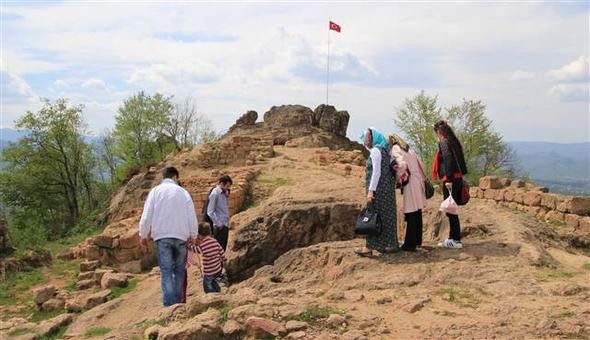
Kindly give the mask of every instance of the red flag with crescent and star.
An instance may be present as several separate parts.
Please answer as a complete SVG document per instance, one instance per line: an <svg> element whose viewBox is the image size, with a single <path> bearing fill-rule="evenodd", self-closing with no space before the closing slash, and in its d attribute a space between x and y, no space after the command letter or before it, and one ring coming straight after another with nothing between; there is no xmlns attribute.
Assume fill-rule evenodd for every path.
<svg viewBox="0 0 590 340"><path fill-rule="evenodd" d="M329 23L329 29L332 30L336 31L340 33L341 31L341 26L331 21Z"/></svg>

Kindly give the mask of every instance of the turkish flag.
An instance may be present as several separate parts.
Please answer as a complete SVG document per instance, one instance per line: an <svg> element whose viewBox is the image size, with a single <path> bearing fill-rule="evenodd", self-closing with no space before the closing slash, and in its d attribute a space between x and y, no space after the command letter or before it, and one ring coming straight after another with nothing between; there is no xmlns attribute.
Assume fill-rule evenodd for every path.
<svg viewBox="0 0 590 340"><path fill-rule="evenodd" d="M336 31L340 33L341 31L341 26L331 21L329 23L329 29L332 30Z"/></svg>

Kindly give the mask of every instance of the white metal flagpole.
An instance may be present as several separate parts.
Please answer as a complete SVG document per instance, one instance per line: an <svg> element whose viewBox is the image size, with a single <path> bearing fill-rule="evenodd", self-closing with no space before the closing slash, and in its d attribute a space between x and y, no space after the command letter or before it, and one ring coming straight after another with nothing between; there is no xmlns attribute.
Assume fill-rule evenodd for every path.
<svg viewBox="0 0 590 340"><path fill-rule="evenodd" d="M329 101L329 82L330 62L330 28L329 26L328 33L328 45L327 64L327 72L326 91L326 105L328 105Z"/></svg>

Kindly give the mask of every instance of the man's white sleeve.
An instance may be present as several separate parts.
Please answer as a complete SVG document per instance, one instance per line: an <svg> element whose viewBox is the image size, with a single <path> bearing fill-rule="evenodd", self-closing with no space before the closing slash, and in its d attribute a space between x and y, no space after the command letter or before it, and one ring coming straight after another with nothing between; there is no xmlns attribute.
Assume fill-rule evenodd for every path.
<svg viewBox="0 0 590 340"><path fill-rule="evenodd" d="M149 193L146 199L143 210L139 225L139 235L141 239L147 239L151 229L152 220L153 216L154 203L154 190L152 189Z"/></svg>

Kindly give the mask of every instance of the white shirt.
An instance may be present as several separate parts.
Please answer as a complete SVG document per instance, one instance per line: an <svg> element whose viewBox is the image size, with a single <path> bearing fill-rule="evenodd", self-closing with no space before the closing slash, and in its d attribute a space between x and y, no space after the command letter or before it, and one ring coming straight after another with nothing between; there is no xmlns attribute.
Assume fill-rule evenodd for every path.
<svg viewBox="0 0 590 340"><path fill-rule="evenodd" d="M139 234L141 239L147 239L151 230L151 236L155 241L165 238L173 238L185 241L191 238L196 238L198 234L198 223L193 202L189 193L170 179L164 179L161 184L153 188L149 193L145 203L139 226Z"/></svg>
<svg viewBox="0 0 590 340"><path fill-rule="evenodd" d="M380 149L377 147L373 147L370 151L370 157L372 161L372 174L369 187L369 191L376 191L381 175L381 165L382 157Z"/></svg>

